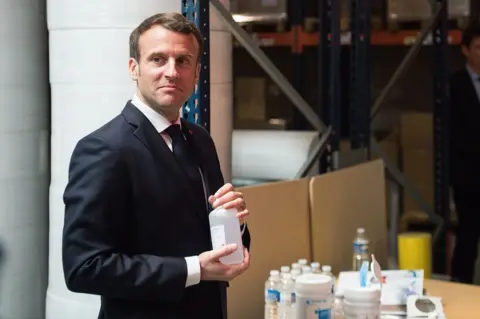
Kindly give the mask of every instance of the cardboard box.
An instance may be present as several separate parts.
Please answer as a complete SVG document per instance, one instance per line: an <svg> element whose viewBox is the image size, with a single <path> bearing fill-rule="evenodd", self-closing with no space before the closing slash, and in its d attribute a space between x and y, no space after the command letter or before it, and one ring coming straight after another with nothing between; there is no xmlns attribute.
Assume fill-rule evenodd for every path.
<svg viewBox="0 0 480 319"><path fill-rule="evenodd" d="M430 149L425 149L403 148L403 171L407 180L409 181L416 190L428 204L433 205L434 203L434 178L433 155L433 151ZM420 207L416 201L404 190L404 211L415 210L420 209Z"/></svg>
<svg viewBox="0 0 480 319"><path fill-rule="evenodd" d="M235 80L235 119L241 121L245 120L264 121L267 119L266 110L266 96L267 90L266 79L263 77L237 77Z"/></svg>
<svg viewBox="0 0 480 319"><path fill-rule="evenodd" d="M400 126L400 141L402 148L408 148L433 149L433 117L431 113L425 112L406 112L401 115Z"/></svg>
<svg viewBox="0 0 480 319"><path fill-rule="evenodd" d="M251 214L248 220L252 240L250 269L232 281L228 290L228 314L230 319L264 318L264 284L271 269L278 269L283 265L289 265L300 258L306 258L310 261L315 260L323 264L331 264L333 273L338 274L339 271L351 269L352 257L352 242L357 227L365 227L367 234L371 241L371 249L382 266L387 268L387 230L385 196L385 181L383 161L376 160L314 177L291 181L265 184L241 188Z"/></svg>

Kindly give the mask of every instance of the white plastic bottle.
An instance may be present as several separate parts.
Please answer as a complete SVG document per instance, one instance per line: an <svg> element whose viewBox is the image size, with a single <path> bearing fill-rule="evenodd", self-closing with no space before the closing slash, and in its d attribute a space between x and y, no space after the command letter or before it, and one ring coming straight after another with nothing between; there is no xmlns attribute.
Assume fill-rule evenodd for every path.
<svg viewBox="0 0 480 319"><path fill-rule="evenodd" d="M322 274L314 274L303 274L296 279L295 286L296 301L295 304L295 318L300 319L310 318L327 319L332 319L333 295L331 289L331 278Z"/></svg>
<svg viewBox="0 0 480 319"><path fill-rule="evenodd" d="M331 266L327 265L323 265L322 268L322 274L326 275L330 277L331 277L332 283L332 292L334 292L336 278L335 277L331 271Z"/></svg>
<svg viewBox="0 0 480 319"><path fill-rule="evenodd" d="M310 264L312 271L312 273L321 273L320 264L319 262L313 262Z"/></svg>
<svg viewBox="0 0 480 319"><path fill-rule="evenodd" d="M368 251L369 241L365 234L365 228L358 228L356 235L353 241L353 260L352 267L354 271L359 271L364 261L369 262L369 255Z"/></svg>
<svg viewBox="0 0 480 319"><path fill-rule="evenodd" d="M211 212L209 215L210 228L212 241L212 246L214 250L228 244L237 244L237 249L230 255L220 258L220 261L224 264L238 264L242 263L244 259L242 238L239 221L236 216L237 212L236 209L230 209L226 210L221 206Z"/></svg>
<svg viewBox="0 0 480 319"><path fill-rule="evenodd" d="M297 279L295 278L301 275L301 270L297 268L298 269L292 269L290 273L291 275L292 280L294 281Z"/></svg>
<svg viewBox="0 0 480 319"><path fill-rule="evenodd" d="M283 274L283 277L281 281L280 288L280 300L278 308L278 319L292 319L294 310L293 305L294 283L292 279L290 274Z"/></svg>
<svg viewBox="0 0 480 319"><path fill-rule="evenodd" d="M302 266L298 263L292 263L291 268L292 270L296 269L301 270Z"/></svg>
<svg viewBox="0 0 480 319"><path fill-rule="evenodd" d="M265 284L265 310L264 319L278 319L278 304L280 300L280 272L277 270L271 270L270 275Z"/></svg>

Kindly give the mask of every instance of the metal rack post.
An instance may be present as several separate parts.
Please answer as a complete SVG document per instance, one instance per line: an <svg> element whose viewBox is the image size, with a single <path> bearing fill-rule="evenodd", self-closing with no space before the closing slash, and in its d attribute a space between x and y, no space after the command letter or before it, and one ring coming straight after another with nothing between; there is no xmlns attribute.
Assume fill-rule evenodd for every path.
<svg viewBox="0 0 480 319"><path fill-rule="evenodd" d="M189 121L201 125L210 132L210 44L209 37L210 33L209 18L209 0L182 0L182 14L188 19L194 22L200 30L203 36L204 46L204 50L201 61L201 69L198 82L192 95L183 107L182 116Z"/></svg>
<svg viewBox="0 0 480 319"><path fill-rule="evenodd" d="M339 158L341 131L341 103L340 98L341 94L340 89L340 57L341 53L340 38L340 8L339 1L333 0L327 0L325 1L320 1L319 8L319 22L320 20L318 51L319 55L318 79L319 83L318 113L320 118L325 119L326 124L331 126L333 130L333 135L330 142L330 146L326 151L324 157L322 157L320 165L321 173L339 168Z"/></svg>
<svg viewBox="0 0 480 319"><path fill-rule="evenodd" d="M368 0L350 0L351 22L350 72L350 95L349 108L350 112L349 121L349 131L351 146L352 150L361 149L368 149L370 138L370 76L371 68L369 55L370 47L370 40L371 10Z"/></svg>
<svg viewBox="0 0 480 319"><path fill-rule="evenodd" d="M304 11L304 4L305 0L296 0L290 7L291 13L290 20L293 40L292 47L293 79L292 83L294 88L298 91L301 96L305 96L305 55L303 51L304 47L301 41L301 35L303 31ZM296 107L294 110L293 130L303 130L306 125L305 119Z"/></svg>
<svg viewBox="0 0 480 319"><path fill-rule="evenodd" d="M448 78L447 60L448 48L448 0L436 0L437 3L442 5L441 8L440 17L433 30L433 73L434 95L433 117L434 137L434 210L437 215L442 217L444 221L444 228L449 227L450 222L449 199L449 156L448 152L449 130L448 124L449 120L449 101ZM446 266L445 261L446 259L443 253L438 256L443 262L437 264ZM442 235L441 246L446 247L446 237ZM446 269L440 266L437 272L444 273Z"/></svg>

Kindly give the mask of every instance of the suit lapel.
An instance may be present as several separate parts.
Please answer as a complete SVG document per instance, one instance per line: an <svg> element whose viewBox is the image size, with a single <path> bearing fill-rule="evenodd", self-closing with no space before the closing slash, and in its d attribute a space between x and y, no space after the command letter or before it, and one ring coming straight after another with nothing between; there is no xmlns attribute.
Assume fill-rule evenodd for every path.
<svg viewBox="0 0 480 319"><path fill-rule="evenodd" d="M164 171L172 176L173 180L178 181L178 185L183 188L183 192L188 198L187 200L195 210L198 217L203 223L208 222L207 215L204 210L199 208L194 204L198 202L193 195L193 190L190 186L191 184L181 167L176 160L172 152L168 147L161 136L147 118L132 104L129 101L122 112L122 113L126 120L135 127L134 135L147 147L154 157L159 163L164 163L168 169Z"/></svg>
<svg viewBox="0 0 480 319"><path fill-rule="evenodd" d="M471 101L471 105L476 108L480 109L480 98L478 95L472 79L467 69L465 68L463 74L464 72L464 84L467 89L465 94L467 95L467 101Z"/></svg>
<svg viewBox="0 0 480 319"><path fill-rule="evenodd" d="M203 177L206 188L207 200L208 201L208 195L213 194L211 191L211 183L209 169L208 160L205 155L205 151L202 148L202 141L200 141L198 135L194 134L190 127L190 123L183 119L181 119L183 132L186 137L188 142L193 150L195 155L195 158L202 172ZM212 208L209 203L208 203L208 208L211 212Z"/></svg>

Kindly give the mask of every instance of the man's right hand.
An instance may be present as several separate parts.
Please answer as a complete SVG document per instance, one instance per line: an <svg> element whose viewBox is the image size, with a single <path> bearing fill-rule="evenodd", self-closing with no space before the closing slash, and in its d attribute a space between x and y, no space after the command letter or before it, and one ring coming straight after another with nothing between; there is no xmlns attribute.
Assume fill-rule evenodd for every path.
<svg viewBox="0 0 480 319"><path fill-rule="evenodd" d="M232 254L237 248L237 244L230 244L220 248L202 253L199 257L201 272L201 280L224 281L229 281L244 272L249 267L250 257L248 250L244 247L244 260L241 264L233 265L226 265L221 263L219 259L222 257Z"/></svg>

